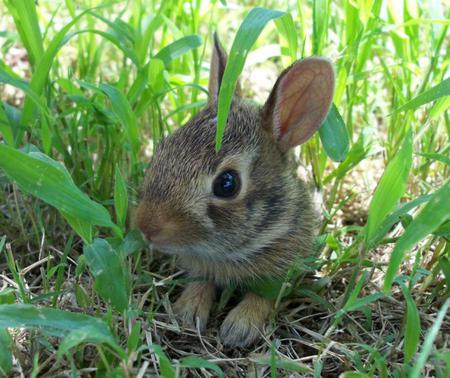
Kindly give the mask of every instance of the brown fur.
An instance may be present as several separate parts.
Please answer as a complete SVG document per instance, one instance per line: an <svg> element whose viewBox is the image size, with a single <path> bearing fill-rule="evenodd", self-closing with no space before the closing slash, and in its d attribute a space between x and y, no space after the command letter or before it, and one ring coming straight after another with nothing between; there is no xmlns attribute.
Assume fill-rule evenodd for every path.
<svg viewBox="0 0 450 378"><path fill-rule="evenodd" d="M184 126L165 139L161 144L153 158L144 183L141 203L137 211L137 225L161 252L179 255L180 263L191 276L206 281L188 285L175 306L175 311L192 325L198 316L201 328L205 327L214 297L213 292L214 285L243 284L256 278L283 276L292 264L311 254L317 219L310 196L303 183L295 175L295 169L290 165L286 145L293 146L296 139L306 138L317 124L308 124L306 131L292 130L291 123L279 125L277 115L282 104L286 101L285 92L289 94L294 90L281 78L290 76L283 73L275 86L266 106L261 108L237 97L233 99L220 152L215 153L215 140L217 109L214 93L208 106ZM227 344L244 346L255 341L273 303L248 292L242 302L229 314L221 328L222 339ZM230 199L216 198L212 192L212 182L217 175L228 169L235 169L241 175L242 187L236 198ZM224 54L216 40L210 89L218 90L225 65ZM295 64L292 69L301 72L303 66L309 67L313 61ZM320 118L319 111L326 114L327 109L318 106L318 111L312 109L312 117ZM292 134L288 143L282 143L283 136L279 130ZM321 70L328 70L322 60L316 60ZM299 114L308 110L295 103Z"/></svg>

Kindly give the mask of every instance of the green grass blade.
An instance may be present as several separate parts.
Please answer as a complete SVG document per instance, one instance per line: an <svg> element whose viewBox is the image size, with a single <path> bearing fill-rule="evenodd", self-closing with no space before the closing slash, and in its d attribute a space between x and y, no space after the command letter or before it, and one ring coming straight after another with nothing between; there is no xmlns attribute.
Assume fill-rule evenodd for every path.
<svg viewBox="0 0 450 378"><path fill-rule="evenodd" d="M115 87L108 84L100 84L99 89L106 94L111 102L113 112L114 112L122 124L127 134L135 159L137 161L137 155L140 147L139 134L139 130L136 117L125 95Z"/></svg>
<svg viewBox="0 0 450 378"><path fill-rule="evenodd" d="M447 299L442 307L439 311L436 319L426 335L421 351L418 357L414 366L411 370L410 378L417 378L421 377L421 373L430 354L431 353L434 341L438 335L438 333L450 305L450 298Z"/></svg>
<svg viewBox="0 0 450 378"><path fill-rule="evenodd" d="M72 20L57 33L44 53L39 61L33 74L30 84L31 89L39 96L43 93L44 88L48 78L51 67L56 55L63 45L68 42L67 34L72 27L90 10L86 10ZM33 104L27 96L25 100L22 116L22 122L27 125L31 120L33 116L33 111L34 109Z"/></svg>
<svg viewBox="0 0 450 378"><path fill-rule="evenodd" d="M41 112L47 116L50 116L50 112L47 106L44 101L42 101L38 94L24 81L18 79L9 73L0 66L0 83L11 85L23 91L27 96L32 103L36 105Z"/></svg>
<svg viewBox="0 0 450 378"><path fill-rule="evenodd" d="M402 285L402 287L407 306L406 313L406 322L404 334L405 341L404 342L404 362L408 364L411 362L419 346L421 325L419 314L416 305L412 296L408 288Z"/></svg>
<svg viewBox="0 0 450 378"><path fill-rule="evenodd" d="M0 134L5 142L13 147L15 144L13 128L4 108L4 104L0 101Z"/></svg>
<svg viewBox="0 0 450 378"><path fill-rule="evenodd" d="M216 137L216 151L220 150L223 136L234 92L238 78L244 67L245 61L248 54L253 45L266 25L271 20L276 19L284 15L284 12L276 11L258 7L251 10L240 26L233 42L230 52L229 57L224 73L218 97L218 111Z"/></svg>
<svg viewBox="0 0 450 378"><path fill-rule="evenodd" d="M175 370L172 365L171 362L167 356L162 349L160 345L154 344L153 344L148 347L152 349L159 359L160 373L161 374L163 378L174 378L176 377Z"/></svg>
<svg viewBox="0 0 450 378"><path fill-rule="evenodd" d="M320 139L327 154L333 161L343 161L347 156L349 149L349 140L346 126L336 106L333 104L325 120L319 130Z"/></svg>
<svg viewBox="0 0 450 378"><path fill-rule="evenodd" d="M1 344L0 353L0 375L7 377L8 373L12 368L12 353L11 349L12 345L12 341L9 333L7 329L0 328L0 346Z"/></svg>
<svg viewBox="0 0 450 378"><path fill-rule="evenodd" d="M379 182L372 199L369 209L368 219L366 227L366 246L368 245L368 241L372 239L381 223L389 213L404 193L408 176L412 163L412 133L410 129L406 135L403 144L401 148L389 163Z"/></svg>
<svg viewBox="0 0 450 378"><path fill-rule="evenodd" d="M186 357L180 360L180 366L182 367L197 368L204 368L212 370L215 374L215 376L220 377L224 377L224 373L222 369L216 364L204 359L195 357Z"/></svg>
<svg viewBox="0 0 450 378"><path fill-rule="evenodd" d="M95 279L94 286L95 289L102 299L109 303L118 311L123 311L127 309L129 300L130 288L130 284L131 280L129 276L126 266L121 254L112 248L106 240L96 238L93 243L89 245L85 245L83 250L86 261Z"/></svg>
<svg viewBox="0 0 450 378"><path fill-rule="evenodd" d="M314 0L313 3L313 54L316 55L321 53L323 45L326 39L328 31L329 5L330 5L328 0Z"/></svg>
<svg viewBox="0 0 450 378"><path fill-rule="evenodd" d="M6 0L5 3L13 17L18 33L19 31L20 38L27 51L30 62L33 66L38 62L44 51L41 31L39 26L39 22L36 10L36 2L33 0Z"/></svg>
<svg viewBox="0 0 450 378"><path fill-rule="evenodd" d="M420 94L395 110L393 113L415 109L425 104L436 100L444 96L450 96L450 77L440 83L426 91Z"/></svg>
<svg viewBox="0 0 450 378"><path fill-rule="evenodd" d="M199 36L195 35L189 35L191 36L186 36L179 39L166 46L157 53L153 58L159 59L163 61L166 68L168 68L173 60L183 55L189 51L202 45L202 40Z"/></svg>
<svg viewBox="0 0 450 378"><path fill-rule="evenodd" d="M66 169L59 163L40 153L35 152L25 153L5 145L0 144L0 168L2 168L10 179L15 181L23 191L27 192L41 199L61 211L81 220L97 225L109 227L116 227L112 221L108 212L103 206L93 201L85 194L77 188Z"/></svg>
<svg viewBox="0 0 450 378"><path fill-rule="evenodd" d="M128 204L128 199L126 183L123 179L122 175L118 166L116 166L115 175L114 197L114 201L117 220L118 225L123 228L125 224L127 214Z"/></svg>
<svg viewBox="0 0 450 378"><path fill-rule="evenodd" d="M384 292L389 293L396 274L401 263L405 252L409 250L417 243L435 230L450 217L450 179L443 186L434 193L432 197L419 214L410 224L406 229L404 233L397 242L391 256L386 274L384 284Z"/></svg>

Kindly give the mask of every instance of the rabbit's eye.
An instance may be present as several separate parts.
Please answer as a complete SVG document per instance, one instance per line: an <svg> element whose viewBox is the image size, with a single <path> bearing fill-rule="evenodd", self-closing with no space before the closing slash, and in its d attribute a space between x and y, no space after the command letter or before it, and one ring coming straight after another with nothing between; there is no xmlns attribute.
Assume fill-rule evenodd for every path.
<svg viewBox="0 0 450 378"><path fill-rule="evenodd" d="M223 198L228 198L236 196L239 192L241 185L241 183L238 172L234 170L226 170L220 174L216 177L213 183L213 192L215 196Z"/></svg>

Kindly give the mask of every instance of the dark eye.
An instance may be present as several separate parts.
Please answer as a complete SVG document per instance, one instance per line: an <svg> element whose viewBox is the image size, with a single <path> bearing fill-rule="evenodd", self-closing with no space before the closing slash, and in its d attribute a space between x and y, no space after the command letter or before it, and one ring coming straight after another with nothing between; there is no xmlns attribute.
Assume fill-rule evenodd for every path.
<svg viewBox="0 0 450 378"><path fill-rule="evenodd" d="M213 192L215 196L222 198L228 198L236 196L239 192L241 186L241 182L238 173L234 170L227 170L218 175L215 179L213 183Z"/></svg>

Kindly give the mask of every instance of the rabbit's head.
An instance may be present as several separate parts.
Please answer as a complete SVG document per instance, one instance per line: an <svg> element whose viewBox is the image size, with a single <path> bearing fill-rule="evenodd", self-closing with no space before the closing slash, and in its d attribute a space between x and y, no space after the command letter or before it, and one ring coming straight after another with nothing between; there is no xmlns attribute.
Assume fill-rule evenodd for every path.
<svg viewBox="0 0 450 378"><path fill-rule="evenodd" d="M319 127L327 114L332 100L334 85L334 71L328 60L317 58L310 58L298 61L280 75L265 105L261 108L236 96L233 100L220 151L215 152L215 139L217 116L217 98L226 64L226 55L215 37L209 84L210 100L208 106L185 125L163 140L154 155L147 173L143 187L142 199L137 212L137 224L145 236L159 251L218 262L251 262L252 258L276 240L293 232L292 228L308 228L309 219L302 220L302 210L310 207L308 193L299 191L294 170L288 164L287 151L309 139Z"/></svg>

